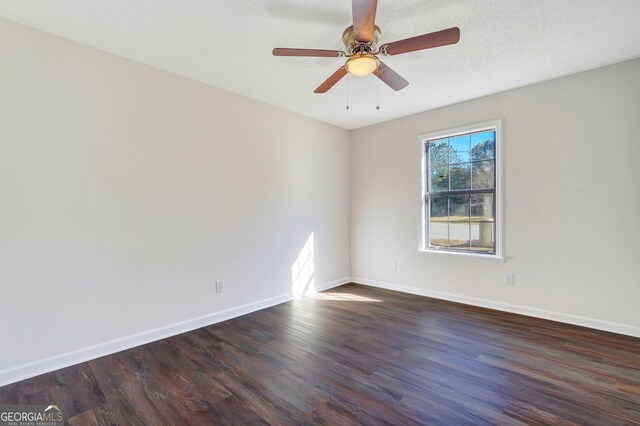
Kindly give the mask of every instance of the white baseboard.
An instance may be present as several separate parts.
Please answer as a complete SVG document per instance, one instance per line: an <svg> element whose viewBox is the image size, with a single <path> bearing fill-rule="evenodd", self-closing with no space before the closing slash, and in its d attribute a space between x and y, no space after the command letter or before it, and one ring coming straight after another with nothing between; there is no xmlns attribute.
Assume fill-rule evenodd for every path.
<svg viewBox="0 0 640 426"><path fill-rule="evenodd" d="M351 277L346 277L341 279L322 284L316 285L315 286L316 292L326 291L327 290L346 284L351 283Z"/></svg>
<svg viewBox="0 0 640 426"><path fill-rule="evenodd" d="M149 343L224 321L286 302L295 298L291 292L285 294L232 308L134 334L47 358L14 367L0 371L0 386L16 382L59 369ZM350 278L344 278L330 282L316 285L316 291L324 291L351 282Z"/></svg>
<svg viewBox="0 0 640 426"><path fill-rule="evenodd" d="M510 304L477 298L436 291L390 283L382 282L361 277L352 277L351 282L359 284L402 292L465 304L508 312L544 319L581 326L640 338L640 328L634 326L597 319L556 312L535 308Z"/></svg>

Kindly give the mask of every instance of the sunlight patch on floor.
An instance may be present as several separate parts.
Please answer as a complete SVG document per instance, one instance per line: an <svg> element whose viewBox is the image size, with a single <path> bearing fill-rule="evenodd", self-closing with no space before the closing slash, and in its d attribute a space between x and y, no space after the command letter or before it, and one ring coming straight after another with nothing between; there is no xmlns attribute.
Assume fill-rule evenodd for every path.
<svg viewBox="0 0 640 426"><path fill-rule="evenodd" d="M317 293L314 298L318 300L346 301L367 302L382 302L381 300L367 297L353 294L349 293L341 293L335 292L331 293L325 292Z"/></svg>

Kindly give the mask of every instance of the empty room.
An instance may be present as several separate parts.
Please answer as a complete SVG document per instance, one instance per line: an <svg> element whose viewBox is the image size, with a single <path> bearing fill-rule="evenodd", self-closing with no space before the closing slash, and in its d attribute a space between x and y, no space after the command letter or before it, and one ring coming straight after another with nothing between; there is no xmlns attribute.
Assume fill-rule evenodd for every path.
<svg viewBox="0 0 640 426"><path fill-rule="evenodd" d="M640 425L640 0L185 0L0 0L0 425L421 425Z"/></svg>

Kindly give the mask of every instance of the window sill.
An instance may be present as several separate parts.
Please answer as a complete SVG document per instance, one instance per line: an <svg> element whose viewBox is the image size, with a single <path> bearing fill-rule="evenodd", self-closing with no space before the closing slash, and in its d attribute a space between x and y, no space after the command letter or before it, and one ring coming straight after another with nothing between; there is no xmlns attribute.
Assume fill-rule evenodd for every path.
<svg viewBox="0 0 640 426"><path fill-rule="evenodd" d="M457 252L437 250L425 249L418 249L417 251L420 253L427 254L444 255L469 258L486 262L502 264L506 262L506 258L501 256L496 255L482 254L469 253L465 252Z"/></svg>

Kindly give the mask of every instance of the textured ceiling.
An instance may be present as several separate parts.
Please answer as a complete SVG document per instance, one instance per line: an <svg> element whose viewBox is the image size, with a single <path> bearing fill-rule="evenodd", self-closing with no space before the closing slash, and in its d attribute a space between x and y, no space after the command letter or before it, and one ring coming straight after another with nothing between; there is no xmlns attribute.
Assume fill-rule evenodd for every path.
<svg viewBox="0 0 640 426"><path fill-rule="evenodd" d="M556 77L640 56L640 0L379 0L377 23L382 30L381 43L456 26L461 28L461 41L456 45L385 58L386 63L410 81L410 85L398 93L379 83L380 110L375 110L377 79L372 76L361 78L349 76L324 95L313 94L313 89L344 63L340 58L276 58L271 56L272 47L342 49L341 33L351 22L351 2L347 0L134 0L0 0L0 16L54 34L342 127L352 129ZM348 83L350 110L345 110Z"/></svg>

